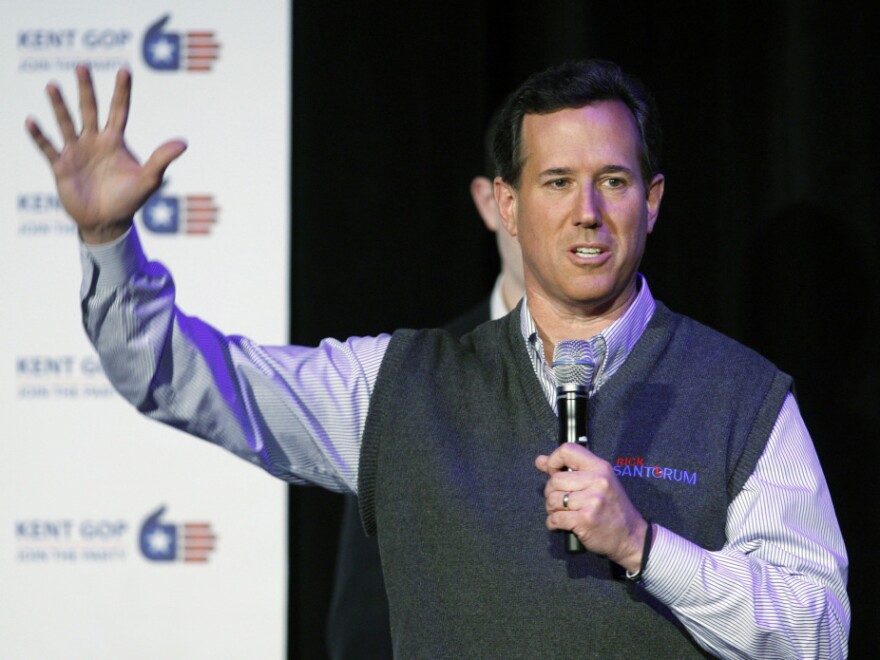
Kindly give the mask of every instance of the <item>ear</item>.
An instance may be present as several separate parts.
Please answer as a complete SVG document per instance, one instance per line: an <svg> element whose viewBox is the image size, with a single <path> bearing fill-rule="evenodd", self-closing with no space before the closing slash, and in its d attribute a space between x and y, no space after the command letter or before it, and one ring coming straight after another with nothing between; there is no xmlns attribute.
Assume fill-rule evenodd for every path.
<svg viewBox="0 0 880 660"><path fill-rule="evenodd" d="M503 224L508 233L512 236L517 236L517 199L516 190L508 183L501 179L501 177L496 177L493 184L495 201Z"/></svg>
<svg viewBox="0 0 880 660"><path fill-rule="evenodd" d="M470 190L473 201L486 227L492 232L497 232L500 227L498 219L497 208L494 193L494 186L492 181L486 177L482 176L478 176L471 181Z"/></svg>
<svg viewBox="0 0 880 660"><path fill-rule="evenodd" d="M661 174L656 174L651 181L647 191L647 209L648 213L647 220L647 230L649 234L653 231L654 226L658 217L665 186L665 177Z"/></svg>

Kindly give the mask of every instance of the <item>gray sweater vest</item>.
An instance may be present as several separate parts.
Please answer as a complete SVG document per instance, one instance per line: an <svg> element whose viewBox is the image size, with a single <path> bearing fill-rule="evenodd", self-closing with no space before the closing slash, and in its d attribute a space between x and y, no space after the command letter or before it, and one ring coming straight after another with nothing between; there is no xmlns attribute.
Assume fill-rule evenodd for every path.
<svg viewBox="0 0 880 660"><path fill-rule="evenodd" d="M483 325L459 341L440 330L397 331L388 347L371 402L361 455L359 493L365 528L378 536L389 599L395 652L398 658L527 658L700 657L702 652L669 610L637 585L622 579L607 560L594 554L566 555L561 535L546 531L543 491L546 477L533 466L535 457L556 447L557 420L534 374L521 334L518 310L503 319ZM622 367L590 401L590 449L612 464L635 507L644 515L710 551L723 546L726 509L755 467L792 381L753 351L659 304L649 326Z"/></svg>

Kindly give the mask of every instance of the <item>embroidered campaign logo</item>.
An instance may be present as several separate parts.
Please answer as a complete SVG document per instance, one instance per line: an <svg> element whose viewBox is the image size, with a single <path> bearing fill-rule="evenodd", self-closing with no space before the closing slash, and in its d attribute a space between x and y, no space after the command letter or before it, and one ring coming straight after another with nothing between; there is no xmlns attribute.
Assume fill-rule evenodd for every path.
<svg viewBox="0 0 880 660"><path fill-rule="evenodd" d="M696 486L698 482L698 472L647 463L644 457L637 456L635 457L618 457L613 464L615 475L620 478L632 478L657 479L677 482L692 486Z"/></svg>
<svg viewBox="0 0 880 660"><path fill-rule="evenodd" d="M140 551L148 560L159 562L207 562L210 554L215 550L216 537L209 522L168 523L160 520L167 507L162 506L145 520L141 527L139 538Z"/></svg>
<svg viewBox="0 0 880 660"><path fill-rule="evenodd" d="M209 234L218 220L219 208L211 194L168 195L161 190L152 195L147 201L142 210L141 215L144 226L153 233L166 234L176 234L180 233L197 236L205 236Z"/></svg>
<svg viewBox="0 0 880 660"><path fill-rule="evenodd" d="M171 14L166 14L148 28L143 40L142 53L145 63L152 69L162 72L178 71L201 72L210 72L218 59L221 44L216 40L214 31L207 30L166 31L166 26L171 18Z"/></svg>

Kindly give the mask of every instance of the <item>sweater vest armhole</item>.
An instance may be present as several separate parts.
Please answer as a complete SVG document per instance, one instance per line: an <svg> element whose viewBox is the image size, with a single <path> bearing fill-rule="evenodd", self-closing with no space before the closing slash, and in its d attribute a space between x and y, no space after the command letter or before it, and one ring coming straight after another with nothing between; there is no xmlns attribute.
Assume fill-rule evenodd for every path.
<svg viewBox="0 0 880 660"><path fill-rule="evenodd" d="M359 509L364 530L369 537L377 534L376 501L377 474L380 450L379 441L384 429L389 408L393 404L395 376L402 364L416 334L415 330L398 330L394 334L383 358L378 375L375 388L371 396L369 408L363 434L359 461L358 494Z"/></svg>
<svg viewBox="0 0 880 660"><path fill-rule="evenodd" d="M760 408L750 431L745 445L731 473L728 483L728 495L729 501L733 501L754 471L756 465L764 451L785 399L792 386L792 380L790 376L777 370L771 381Z"/></svg>

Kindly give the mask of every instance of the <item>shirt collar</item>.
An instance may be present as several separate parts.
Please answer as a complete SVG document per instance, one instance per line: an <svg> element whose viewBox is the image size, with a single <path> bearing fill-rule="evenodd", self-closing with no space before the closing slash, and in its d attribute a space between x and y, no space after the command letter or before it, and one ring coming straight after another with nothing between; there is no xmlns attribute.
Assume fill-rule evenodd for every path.
<svg viewBox="0 0 880 660"><path fill-rule="evenodd" d="M592 392L597 391L621 366L632 350L644 331L656 308L656 303L651 293L646 280L642 275L637 274L637 295L624 314L600 333L589 339L597 360L596 374L593 381ZM522 305L521 322L521 332L531 355L536 373L541 381L550 380L555 390L555 379L544 358L544 347L528 305L528 299L525 298Z"/></svg>

